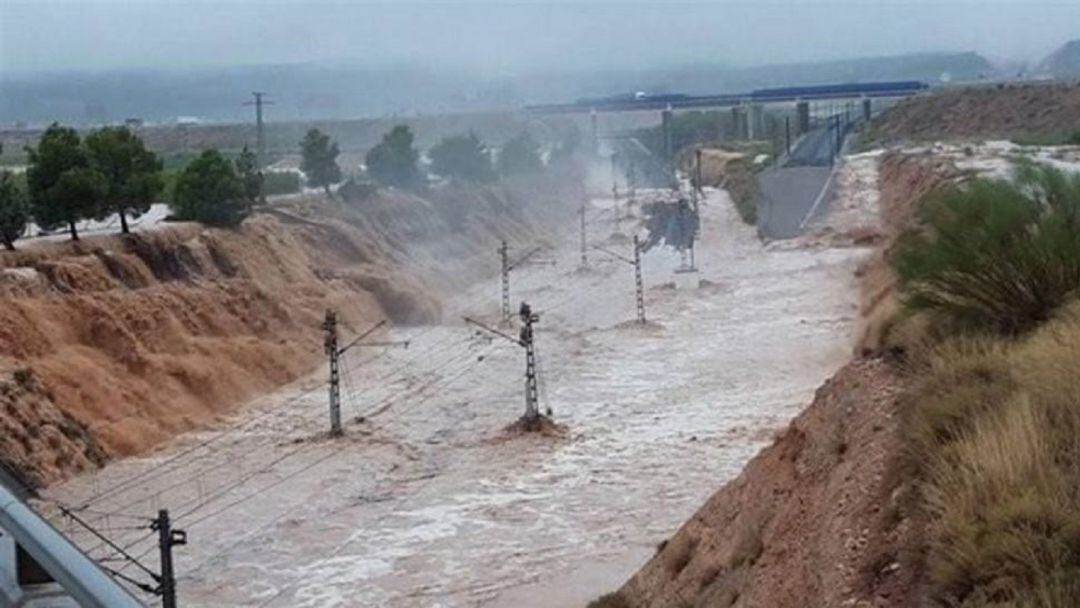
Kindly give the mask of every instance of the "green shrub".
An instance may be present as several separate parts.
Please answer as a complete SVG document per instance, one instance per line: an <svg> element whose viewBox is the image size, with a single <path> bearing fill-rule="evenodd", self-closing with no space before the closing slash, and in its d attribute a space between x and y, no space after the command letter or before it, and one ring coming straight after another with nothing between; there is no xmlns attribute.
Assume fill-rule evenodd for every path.
<svg viewBox="0 0 1080 608"><path fill-rule="evenodd" d="M211 149L204 152L184 169L176 181L173 200L169 203L177 220L195 221L214 226L232 227L239 225L251 210L251 202L245 194L244 184L232 163L219 152Z"/></svg>
<svg viewBox="0 0 1080 608"><path fill-rule="evenodd" d="M752 226L756 225L758 218L758 211L757 206L759 195L759 188L757 179L751 162L746 159L737 159L728 162L725 168L726 178L724 185L742 220Z"/></svg>
<svg viewBox="0 0 1080 608"><path fill-rule="evenodd" d="M1014 334L1029 330L1046 320L1080 288L1080 177L1067 175L1052 168L1027 164L1019 167L1015 181L977 179L925 202L921 211L926 228L904 236L894 261L907 307L934 312L960 327Z"/></svg>

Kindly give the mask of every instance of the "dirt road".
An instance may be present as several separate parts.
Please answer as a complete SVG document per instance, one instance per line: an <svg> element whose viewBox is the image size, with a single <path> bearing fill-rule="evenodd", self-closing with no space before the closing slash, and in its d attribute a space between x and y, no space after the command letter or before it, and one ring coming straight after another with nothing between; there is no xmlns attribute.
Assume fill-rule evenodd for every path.
<svg viewBox="0 0 1080 608"><path fill-rule="evenodd" d="M666 249L644 255L649 326L635 326L632 267L591 252L591 270L578 272L576 227L568 226L566 246L548 255L558 265L525 267L512 276L514 308L524 298L542 314L538 329L542 402L567 429L562 437L507 437L501 429L522 414L523 352L511 343L479 336L456 320L465 312L493 320L498 304L498 279L460 295L441 326L390 331L379 339L410 339L410 348L357 349L345 356L345 438L328 440L324 372L259 401L219 429L185 436L154 456L116 463L97 473L50 489L49 496L75 505L102 493L84 514L129 545L131 553L156 565L156 547L134 518L167 507L189 535L189 545L176 549L179 586L184 606L573 606L618 586L713 492L807 402L818 385L845 361L851 349L856 296L852 273L860 250L766 250L738 219L724 192L711 192L703 208L703 238L697 257L704 285L698 289L669 289L679 257ZM608 241L611 222L590 225L595 242ZM75 538L98 557L108 554L84 533ZM604 246L629 253L629 244L611 241ZM611 202L596 200L596 211Z"/></svg>

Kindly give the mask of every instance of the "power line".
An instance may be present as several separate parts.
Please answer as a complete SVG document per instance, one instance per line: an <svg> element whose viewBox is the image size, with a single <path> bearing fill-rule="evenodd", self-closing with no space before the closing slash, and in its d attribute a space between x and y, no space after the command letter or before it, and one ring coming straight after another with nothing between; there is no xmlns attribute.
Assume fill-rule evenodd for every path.
<svg viewBox="0 0 1080 608"><path fill-rule="evenodd" d="M153 578L156 582L160 580L160 576L151 570L129 554L127 553L126 549L119 546L113 541L76 515L70 510L60 505L59 507L62 513L76 523L83 527L94 536L114 550L118 554Z"/></svg>
<svg viewBox="0 0 1080 608"><path fill-rule="evenodd" d="M108 496L129 488L133 484L166 467L188 455L206 447L225 437L251 426L279 410L284 408L309 395L323 386L316 385L291 398L279 405L264 411L254 418L250 419L239 427L222 430L213 436L170 457L166 460L112 485L83 501L77 509L81 510L99 502Z"/></svg>
<svg viewBox="0 0 1080 608"><path fill-rule="evenodd" d="M168 491L188 484L203 477L208 473L220 468L220 463L215 462L206 467L197 470L194 474L173 482L164 488L158 489L155 495L160 495ZM322 411L312 411L305 415L298 415L293 417L294 420L298 420L303 423L313 423L317 417L322 415ZM197 461L217 454L217 452L210 452L192 461L187 464L192 464ZM264 446L274 442L276 440L271 440L257 443L252 447L256 448ZM392 370L390 374L410 366L411 361L405 363L396 370ZM144 499L140 499L128 505L128 507L143 501ZM450 336L442 341L446 341L454 336ZM417 353L417 358L422 354L423 353ZM313 390L320 387L313 387ZM389 399L394 398L391 395Z"/></svg>

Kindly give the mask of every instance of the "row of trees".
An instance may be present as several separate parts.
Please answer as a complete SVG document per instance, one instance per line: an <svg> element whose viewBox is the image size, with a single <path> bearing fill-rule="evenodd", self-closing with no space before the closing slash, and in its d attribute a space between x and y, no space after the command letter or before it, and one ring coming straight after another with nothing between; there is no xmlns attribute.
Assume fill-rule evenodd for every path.
<svg viewBox="0 0 1080 608"><path fill-rule="evenodd" d="M53 123L43 134L36 148L27 148L29 163L26 173L28 202L24 212L46 230L67 225L73 239L79 239L75 223L87 218L102 219L116 212L121 219L121 232L128 233L127 216L137 217L146 211L163 186L160 161L153 152L146 149L142 141L127 129L107 127L90 133L83 141L76 130Z"/></svg>
<svg viewBox="0 0 1080 608"><path fill-rule="evenodd" d="M83 139L75 129L54 123L44 131L36 147L27 147L28 161L24 190L10 172L0 172L0 236L6 248L11 249L31 221L47 231L66 226L73 240L79 240L77 224L85 220L102 220L115 214L120 220L122 234L129 233L128 217L137 218L147 211L163 190L165 182L162 163L140 138L125 127L107 127L91 132ZM215 150L208 150L188 164L177 178L170 206L176 219L198 221L212 225L229 226L238 224L248 213L260 195L262 180L253 154L246 148L234 162Z"/></svg>
<svg viewBox="0 0 1080 608"><path fill-rule="evenodd" d="M432 171L439 176L480 183L493 182L499 175L508 176L539 172L544 167L539 144L527 133L523 133L508 141L501 149L496 162L492 160L493 153L474 132L444 138L428 151ZM399 125L392 128L366 155L365 162L368 176L378 185L410 189L417 189L426 183L424 172L419 165L421 154L414 144L415 138L408 126ZM342 172L336 161L340 151L338 145L318 129L311 129L301 143L301 169L307 177L309 185L323 188L329 195L331 186L341 180Z"/></svg>
<svg viewBox="0 0 1080 608"><path fill-rule="evenodd" d="M75 129L54 123L44 131L36 147L27 148L29 162L24 190L10 172L0 173L0 240L10 250L32 220L47 231L66 226L73 240L78 240L77 223L89 219L101 220L117 214L124 234L129 232L128 217L136 218L146 212L164 189L163 164L138 136L125 127L105 127L81 137ZM238 226L259 200L265 183L254 156L246 147L236 159L230 159L217 150L207 150L187 164L177 178L169 202L174 218L220 226ZM439 176L479 183L493 182L499 177L538 173L544 166L538 143L526 132L505 143L494 161L492 151L473 132L444 138L428 151L432 171ZM366 155L367 174L377 185L411 189L421 188L426 182L412 131L405 125L394 126ZM340 153L338 144L317 129L311 129L300 143L301 168L311 186L322 188L330 195L330 187L343 179L337 160ZM553 159L571 154L573 145L564 142L553 151Z"/></svg>
<svg viewBox="0 0 1080 608"><path fill-rule="evenodd" d="M511 176L539 172L544 166L539 145L529 134L524 132L505 143L493 163L492 152L474 132L446 137L428 151L432 171L439 176L480 183L494 182L499 176ZM400 125L395 127L383 137L381 142L370 150L365 158L368 174L377 184L409 189L424 185L424 176L419 166L420 153L414 145L414 136L407 126Z"/></svg>

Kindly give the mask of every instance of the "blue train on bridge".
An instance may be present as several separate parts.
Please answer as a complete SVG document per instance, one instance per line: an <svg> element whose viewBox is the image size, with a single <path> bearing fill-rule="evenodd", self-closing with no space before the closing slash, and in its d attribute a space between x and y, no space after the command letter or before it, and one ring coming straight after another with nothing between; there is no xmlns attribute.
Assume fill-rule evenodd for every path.
<svg viewBox="0 0 1080 608"><path fill-rule="evenodd" d="M687 108L718 107L760 103L774 103L800 100L804 101L869 97L907 97L927 90L931 87L922 81L888 81L880 82L853 83L764 88L741 94L701 95L671 94L652 94L641 92L597 98L584 98L568 104L554 104L530 106L529 110L541 113L571 113L587 111L626 111L663 109L669 106L674 109Z"/></svg>

